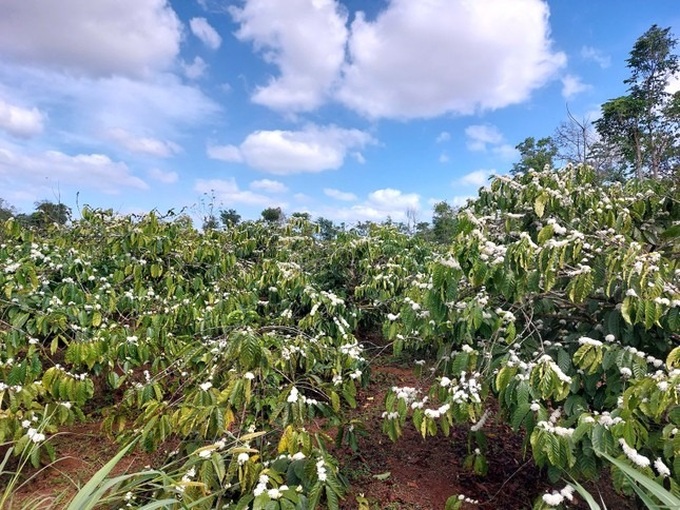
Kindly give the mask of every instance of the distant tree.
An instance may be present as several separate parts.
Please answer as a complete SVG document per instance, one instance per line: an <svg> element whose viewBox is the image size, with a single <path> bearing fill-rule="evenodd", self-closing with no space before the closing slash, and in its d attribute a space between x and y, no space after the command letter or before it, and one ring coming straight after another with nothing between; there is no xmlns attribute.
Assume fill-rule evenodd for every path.
<svg viewBox="0 0 680 510"><path fill-rule="evenodd" d="M671 174L678 165L680 158L680 93L670 94L667 89L670 78L678 75L680 68L679 56L672 52L678 42L670 35L670 28L663 29L654 25L635 42L626 63L632 74L623 82L629 86L627 95L605 102L601 107L602 115L594 124L604 144L615 147L631 174L637 177L658 177Z"/></svg>
<svg viewBox="0 0 680 510"><path fill-rule="evenodd" d="M35 203L36 213L41 214L45 222L54 223L61 225L66 224L71 218L72 212L69 207L62 203L56 203L46 200Z"/></svg>
<svg viewBox="0 0 680 510"><path fill-rule="evenodd" d="M310 213L306 212L295 212L291 214L291 218L296 218L301 219L307 221L311 221L311 217Z"/></svg>
<svg viewBox="0 0 680 510"><path fill-rule="evenodd" d="M202 229L205 231L210 230L217 230L219 227L219 222L216 216L211 214L204 217L202 225Z"/></svg>
<svg viewBox="0 0 680 510"><path fill-rule="evenodd" d="M281 224L284 220L284 215L282 209L279 207L274 208L270 207L265 209L261 213L262 218L268 223L273 224Z"/></svg>
<svg viewBox="0 0 680 510"><path fill-rule="evenodd" d="M533 137L529 137L514 147L520 152L520 161L514 164L510 172L514 174L526 173L529 169L542 170L547 165L551 167L554 166L554 161L558 153L558 149L554 140L550 137L545 137L537 140Z"/></svg>
<svg viewBox="0 0 680 510"><path fill-rule="evenodd" d="M44 228L48 225L56 223L56 224L63 225L69 221L72 213L70 208L64 204L44 200L35 203L36 210L30 214L21 214L17 215L17 220L21 223L27 226L39 228Z"/></svg>
<svg viewBox="0 0 680 510"><path fill-rule="evenodd" d="M417 214L417 210L413 207L409 207L406 211L406 229L409 234L414 234L415 232L416 226L418 222Z"/></svg>
<svg viewBox="0 0 680 510"><path fill-rule="evenodd" d="M445 201L443 201L434 205L432 222L432 237L433 241L444 244L448 244L454 236L455 230L455 209Z"/></svg>
<svg viewBox="0 0 680 510"><path fill-rule="evenodd" d="M597 140L597 135L592 124L588 119L584 118L580 120L575 117L567 106L567 120L562 122L556 129L552 137L551 137L558 150L556 156L559 159L564 162L578 164L596 166L592 164L595 163L592 149Z"/></svg>
<svg viewBox="0 0 680 510"><path fill-rule="evenodd" d="M11 217L16 216L17 213L14 207L5 200L0 197L0 222L5 221Z"/></svg>
<svg viewBox="0 0 680 510"><path fill-rule="evenodd" d="M332 220L322 217L318 217L316 220L319 230L318 235L320 239L328 241L336 238L340 230L338 226L336 226Z"/></svg>
<svg viewBox="0 0 680 510"><path fill-rule="evenodd" d="M433 240L433 233L429 222L418 222L415 227L415 236L425 240L429 241Z"/></svg>
<svg viewBox="0 0 680 510"><path fill-rule="evenodd" d="M368 220L366 221L360 221L355 224L350 230L358 235L363 236L368 236L370 232L377 225L373 222Z"/></svg>
<svg viewBox="0 0 680 510"><path fill-rule="evenodd" d="M220 210L220 220L225 228L229 228L237 225L240 223L242 216L234 209L230 209L226 210Z"/></svg>

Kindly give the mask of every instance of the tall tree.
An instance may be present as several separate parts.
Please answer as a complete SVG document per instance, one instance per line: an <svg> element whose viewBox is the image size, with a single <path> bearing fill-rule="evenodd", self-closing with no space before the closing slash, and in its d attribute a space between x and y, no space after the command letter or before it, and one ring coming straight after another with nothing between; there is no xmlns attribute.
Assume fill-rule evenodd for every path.
<svg viewBox="0 0 680 510"><path fill-rule="evenodd" d="M567 106L567 120L562 122L556 129L552 137L554 143L558 150L557 154L557 158L566 163L571 163L585 165L589 165L597 167L597 161L593 153L593 145L597 142L597 137L592 124L588 118L576 119Z"/></svg>
<svg viewBox="0 0 680 510"><path fill-rule="evenodd" d="M520 161L514 164L510 171L514 174L526 173L529 169L542 170L546 165L552 167L558 152L557 146L551 137L545 137L537 140L533 137L529 137L514 147L520 152Z"/></svg>
<svg viewBox="0 0 680 510"><path fill-rule="evenodd" d="M273 224L281 224L284 220L284 215L282 209L279 207L274 208L270 207L265 209L261 213L262 218L268 223Z"/></svg>
<svg viewBox="0 0 680 510"><path fill-rule="evenodd" d="M29 215L25 214L18 215L17 218L20 222L26 225L39 228L43 228L50 224L55 223L61 225L66 224L71 218L72 210L64 204L44 200L35 203L36 210Z"/></svg>
<svg viewBox="0 0 680 510"><path fill-rule="evenodd" d="M229 228L235 226L239 224L241 220L241 215L237 213L236 209L230 209L226 210L220 210L220 219L222 223L225 228Z"/></svg>
<svg viewBox="0 0 680 510"><path fill-rule="evenodd" d="M443 201L434 205L432 223L432 237L435 242L446 244L450 243L454 236L455 232L455 209L445 201Z"/></svg>
<svg viewBox="0 0 680 510"><path fill-rule="evenodd" d="M654 25L635 42L626 63L631 75L624 82L628 87L628 94L605 102L602 106L602 116L594 123L603 143L616 146L635 177L657 177L670 174L680 158L680 141L678 133L680 125L680 95L668 93L669 80L680 72L678 56L672 52L678 42L670 33L670 28L663 29Z"/></svg>

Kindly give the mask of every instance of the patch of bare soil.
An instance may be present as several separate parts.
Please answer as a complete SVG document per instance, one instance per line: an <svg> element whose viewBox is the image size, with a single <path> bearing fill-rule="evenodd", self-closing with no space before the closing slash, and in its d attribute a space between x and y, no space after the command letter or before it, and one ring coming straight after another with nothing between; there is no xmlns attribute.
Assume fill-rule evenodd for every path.
<svg viewBox="0 0 680 510"><path fill-rule="evenodd" d="M357 509L361 500L366 499L371 510L386 509L443 510L449 496L461 494L478 501L477 505L464 504L463 508L492 509L518 509L531 508L536 497L553 488L546 478L524 453L522 445L523 438L504 424L489 419L484 429L489 440L486 454L489 466L487 476L478 476L462 466L468 453L468 426L455 428L449 437L440 436L423 439L413 425L408 423L401 438L394 444L381 430L385 394L390 386L409 386L423 388L424 382L415 377L411 369L392 365L374 367L372 371L372 384L358 395L357 417L364 421L365 431L356 453L347 448L337 451L342 471L350 483L350 489L342 506L343 510ZM637 508L610 490L605 493L606 507L624 510ZM585 504L577 502L569 508L587 508Z"/></svg>
<svg viewBox="0 0 680 510"><path fill-rule="evenodd" d="M39 470L27 470L24 482L12 496L8 509L20 509L28 507L38 509L51 509L64 508L73 495L102 467L117 454L121 446L102 432L100 422L74 425L66 428L49 438L58 453L55 462ZM115 476L130 472L140 471L146 466L157 467L166 457L165 448L153 454L146 453L137 449L127 454L114 469L110 476Z"/></svg>

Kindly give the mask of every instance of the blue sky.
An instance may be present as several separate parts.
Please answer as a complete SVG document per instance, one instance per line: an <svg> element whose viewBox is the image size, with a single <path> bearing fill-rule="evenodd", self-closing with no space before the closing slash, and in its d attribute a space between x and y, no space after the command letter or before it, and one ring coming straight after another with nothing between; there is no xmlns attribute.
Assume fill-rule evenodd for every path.
<svg viewBox="0 0 680 510"><path fill-rule="evenodd" d="M576 117L595 119L601 102L625 93L626 59L634 41L654 23L680 36L680 8L672 0L567 1L515 0L96 0L3 0L0 4L0 197L27 213L38 199L60 200L76 210L76 204L110 208L122 213L186 208L196 218L205 213L205 203L214 200L215 208L234 208L246 218L257 218L264 207L281 206L287 214L299 211L350 223L360 220L404 219L407 210L414 209L420 222L430 220L432 204L442 200L460 205L495 173L506 173L518 158L514 146L528 136L548 136L566 117L566 104Z"/></svg>

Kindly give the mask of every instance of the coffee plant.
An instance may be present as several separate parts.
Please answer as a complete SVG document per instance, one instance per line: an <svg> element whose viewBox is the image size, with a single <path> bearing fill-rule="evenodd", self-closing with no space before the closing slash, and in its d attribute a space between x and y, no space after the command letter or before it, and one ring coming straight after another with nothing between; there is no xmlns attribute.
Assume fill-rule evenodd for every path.
<svg viewBox="0 0 680 510"><path fill-rule="evenodd" d="M387 225L373 227L366 233L340 232L334 240L321 240L313 223L297 215L281 226L252 221L224 230L197 231L180 215L121 216L109 211L84 208L78 221L34 230L9 219L0 228L0 441L10 444L14 462L45 463L57 455L49 439L64 426L90 419L101 420L104 432L133 447L156 452L171 441L179 445L158 469L119 479L107 492L108 503L140 508L159 500L177 508L334 509L345 494L346 482L329 448L333 441L357 447L356 430L349 417L359 389L370 377L369 349L380 331L394 354L413 361L414 370L434 381L428 391L396 386L386 395L383 431L397 442L405 427L414 426L424 436L450 433L453 427L469 427L469 455L464 464L481 476L487 471L485 424L500 419L525 436L526 449L551 480L593 480L611 465L605 456L623 461L680 494L680 196L674 183L645 180L603 185L589 168L570 167L497 178L455 216L455 234L446 246L434 246ZM538 499L536 508L557 507L574 496L563 488ZM615 466L611 476L618 490L632 493L631 481Z"/></svg>

